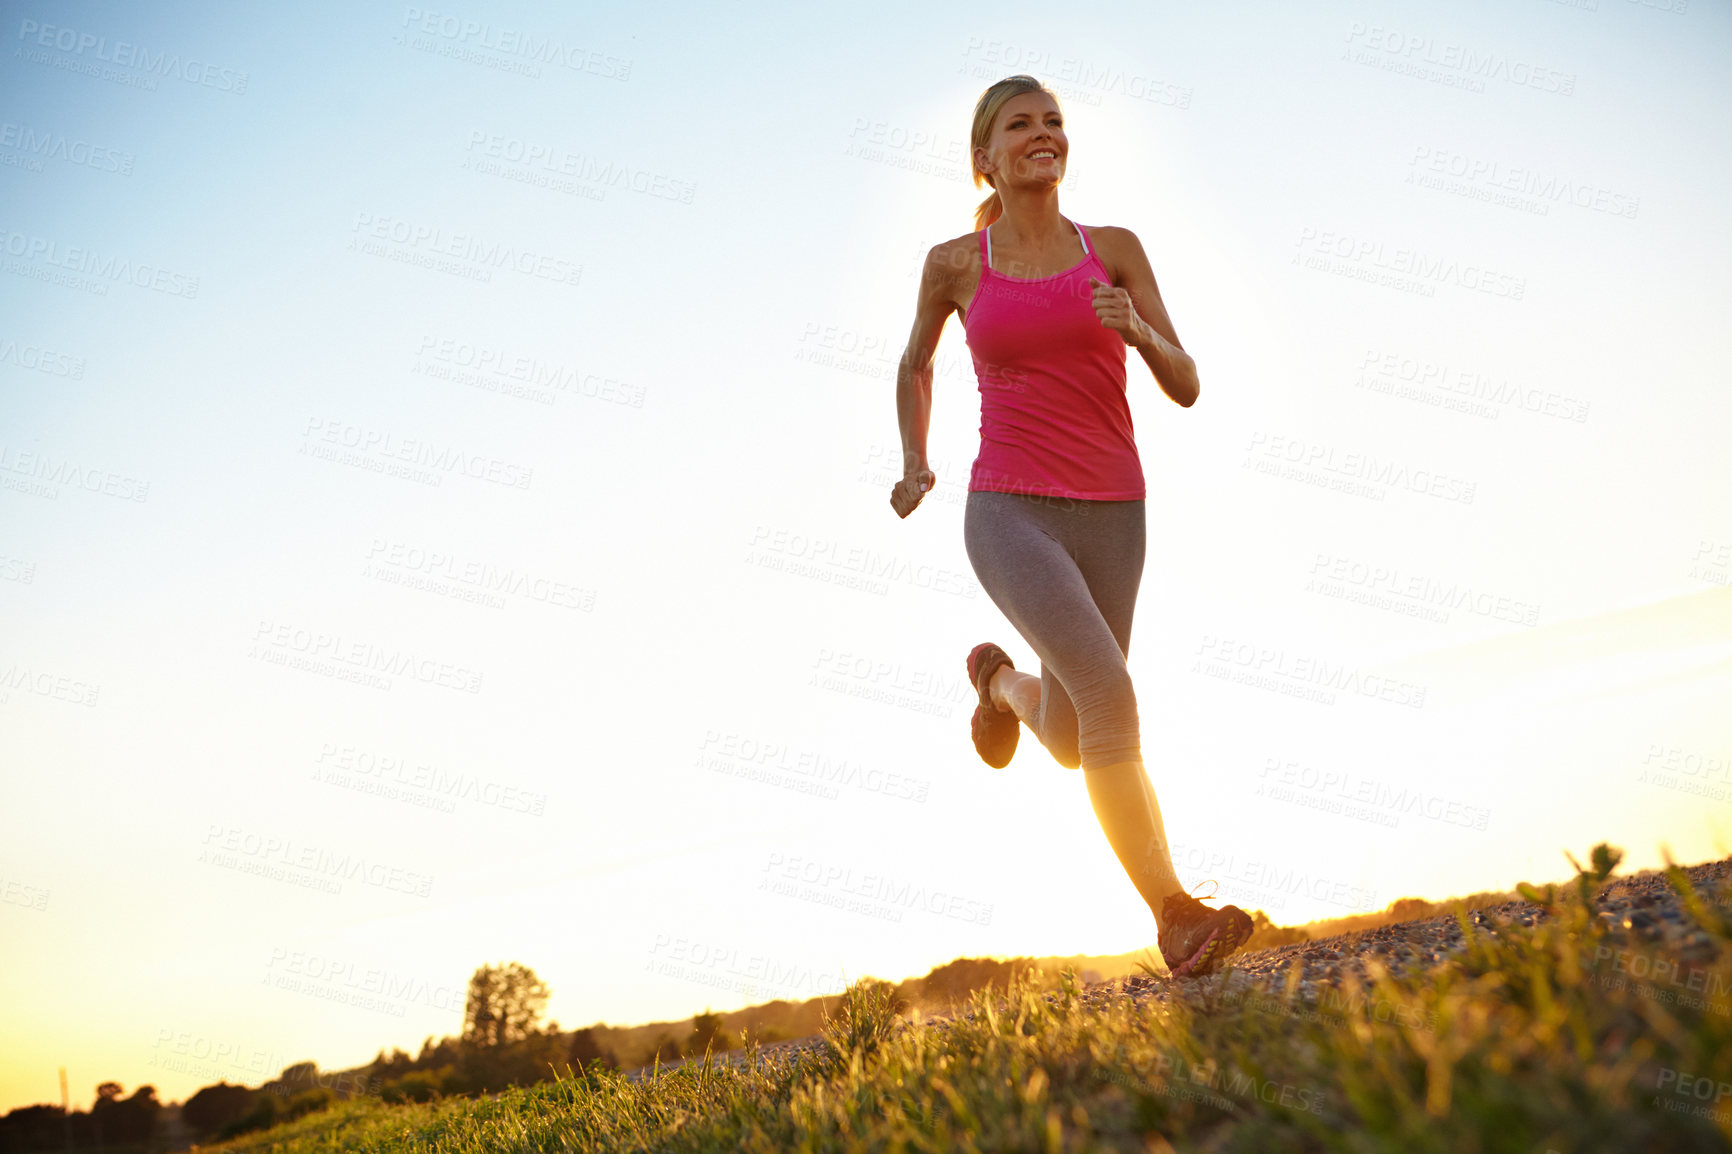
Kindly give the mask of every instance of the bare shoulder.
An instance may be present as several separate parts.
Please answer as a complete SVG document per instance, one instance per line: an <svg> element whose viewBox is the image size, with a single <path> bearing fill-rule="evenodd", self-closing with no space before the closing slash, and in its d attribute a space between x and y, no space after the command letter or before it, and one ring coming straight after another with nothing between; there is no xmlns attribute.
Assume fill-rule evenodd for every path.
<svg viewBox="0 0 1732 1154"><path fill-rule="evenodd" d="M1097 225L1095 226L1086 226L1092 236L1096 237L1103 246L1134 246L1140 249L1141 243L1134 232L1128 228L1117 226Z"/></svg>
<svg viewBox="0 0 1732 1154"><path fill-rule="evenodd" d="M1096 242L1096 246L1103 262L1114 277L1115 281L1121 282L1126 272L1134 273L1150 266L1141 242L1133 231L1125 227L1100 225L1096 226L1085 226Z"/></svg>
<svg viewBox="0 0 1732 1154"><path fill-rule="evenodd" d="M979 259L979 242L977 233L971 232L938 243L929 250L926 260L926 267L948 282L966 278L969 273L977 270Z"/></svg>

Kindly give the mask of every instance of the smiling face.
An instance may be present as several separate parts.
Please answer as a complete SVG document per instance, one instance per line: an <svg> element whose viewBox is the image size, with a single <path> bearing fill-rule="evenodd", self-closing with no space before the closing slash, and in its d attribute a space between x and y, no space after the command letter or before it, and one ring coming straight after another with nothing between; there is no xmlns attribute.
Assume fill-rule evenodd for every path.
<svg viewBox="0 0 1732 1154"><path fill-rule="evenodd" d="M1052 97L1045 92L1033 91L1019 94L1007 101L998 113L986 147L976 149L976 165L991 176L994 188L1002 192L1011 185L1056 185L1062 178L1068 152L1068 141L1064 133L1062 115Z"/></svg>

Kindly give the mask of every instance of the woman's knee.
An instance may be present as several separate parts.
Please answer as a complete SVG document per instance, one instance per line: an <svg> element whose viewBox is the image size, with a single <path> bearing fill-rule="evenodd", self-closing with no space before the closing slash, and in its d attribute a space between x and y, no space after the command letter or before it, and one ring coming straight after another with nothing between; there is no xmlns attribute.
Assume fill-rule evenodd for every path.
<svg viewBox="0 0 1732 1154"><path fill-rule="evenodd" d="M1086 729L1092 720L1095 726L1119 724L1125 716L1134 719L1137 712L1135 688L1123 655L1115 651L1110 658L1099 660L1090 674L1074 679L1076 683L1071 689L1071 695L1081 726Z"/></svg>
<svg viewBox="0 0 1732 1154"><path fill-rule="evenodd" d="M1140 751L1116 749L1092 755L1081 768L1085 774L1101 776L1115 777L1145 773L1146 769Z"/></svg>
<svg viewBox="0 0 1732 1154"><path fill-rule="evenodd" d="M1078 751L1082 769L1140 759L1140 724L1136 698L1130 677L1121 667L1077 702L1080 734Z"/></svg>
<svg viewBox="0 0 1732 1154"><path fill-rule="evenodd" d="M1094 765L1140 758L1140 739L1136 699L1128 671L1121 658L1117 661L1094 661L1090 673L1071 678L1062 703L1050 695L1044 699L1040 724L1035 727L1042 743L1062 767L1069 769L1086 769Z"/></svg>
<svg viewBox="0 0 1732 1154"><path fill-rule="evenodd" d="M1082 754L1080 767L1083 772L1094 774L1116 774L1141 769L1144 765L1139 742L1120 740L1091 747Z"/></svg>

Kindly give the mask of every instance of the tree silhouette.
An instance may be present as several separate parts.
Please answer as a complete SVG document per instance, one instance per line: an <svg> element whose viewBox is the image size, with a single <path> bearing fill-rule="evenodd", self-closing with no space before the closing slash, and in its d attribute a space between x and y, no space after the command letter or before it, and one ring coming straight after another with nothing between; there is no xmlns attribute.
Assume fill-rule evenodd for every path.
<svg viewBox="0 0 1732 1154"><path fill-rule="evenodd" d="M372 1073L382 1079L387 1079L407 1073L416 1068L416 1060L399 1048L394 1047L388 1056L382 1047L370 1068Z"/></svg>
<svg viewBox="0 0 1732 1154"><path fill-rule="evenodd" d="M309 1085L316 1085L318 1081L318 1069L315 1062L308 1061L293 1064L284 1068L278 1079L291 1092L297 1088L296 1083L305 1083Z"/></svg>
<svg viewBox="0 0 1732 1154"><path fill-rule="evenodd" d="M486 1048L495 1048L527 1038L535 1033L549 996L549 989L528 966L513 962L501 966L483 965L474 972L469 983L462 1037L464 1041Z"/></svg>
<svg viewBox="0 0 1732 1154"><path fill-rule="evenodd" d="M1424 917L1431 911L1431 903L1419 898L1403 898L1392 902L1388 908L1390 915L1399 921L1412 920Z"/></svg>
<svg viewBox="0 0 1732 1154"><path fill-rule="evenodd" d="M256 1093L242 1085L230 1085L226 1081L199 1089L182 1107L182 1121L201 1136L214 1135L245 1114L250 1107Z"/></svg>
<svg viewBox="0 0 1732 1154"><path fill-rule="evenodd" d="M596 1039L593 1028L583 1028L574 1032L568 1055L568 1063L580 1072L589 1067L610 1068L617 1068L618 1063L612 1051L603 1048Z"/></svg>
<svg viewBox="0 0 1732 1154"><path fill-rule="evenodd" d="M156 1116L161 1107L154 1086L141 1086L129 1097L123 1098L120 1084L110 1081L97 1086L97 1096L89 1115L97 1143L142 1143L149 1140L154 1128Z"/></svg>
<svg viewBox="0 0 1732 1154"><path fill-rule="evenodd" d="M707 1011L694 1017L692 1032L686 1046L686 1052L695 1055L702 1055L707 1049L720 1053L734 1048L734 1041L723 1028L723 1017Z"/></svg>
<svg viewBox="0 0 1732 1154"><path fill-rule="evenodd" d="M448 1037L442 1037L436 1043L430 1035L424 1042L419 1054L414 1060L414 1067L420 1069L431 1069L457 1062L460 1057L460 1043Z"/></svg>
<svg viewBox="0 0 1732 1154"><path fill-rule="evenodd" d="M1250 911L1253 922L1253 934L1247 944L1257 949L1271 948L1309 940L1309 934L1303 929L1296 927L1283 927L1276 924L1261 909Z"/></svg>

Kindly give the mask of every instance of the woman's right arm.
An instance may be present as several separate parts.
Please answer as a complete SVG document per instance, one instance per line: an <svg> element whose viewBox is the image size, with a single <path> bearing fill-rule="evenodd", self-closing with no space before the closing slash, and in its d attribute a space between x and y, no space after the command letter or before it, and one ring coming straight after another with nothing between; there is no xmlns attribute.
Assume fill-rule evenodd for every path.
<svg viewBox="0 0 1732 1154"><path fill-rule="evenodd" d="M927 444L932 394L933 362L939 338L949 314L957 309L951 290L955 274L945 258L945 244L931 249L924 264L917 299L916 314L909 341L898 367L896 400L905 474L892 490L891 503L898 516L905 518L918 505L935 480L927 461Z"/></svg>

